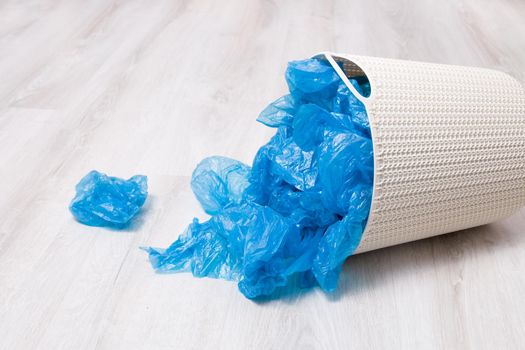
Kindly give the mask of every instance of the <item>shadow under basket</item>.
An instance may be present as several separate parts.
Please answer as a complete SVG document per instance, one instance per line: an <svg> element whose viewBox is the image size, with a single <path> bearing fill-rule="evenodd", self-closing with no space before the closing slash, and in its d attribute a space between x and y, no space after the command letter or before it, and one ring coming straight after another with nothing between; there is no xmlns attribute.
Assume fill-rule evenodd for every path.
<svg viewBox="0 0 525 350"><path fill-rule="evenodd" d="M365 105L371 128L374 153L374 188L368 223L355 254L489 223L508 216L525 204L525 90L519 82L507 74L494 70L341 54L323 53L316 57L328 60L355 96ZM370 91L359 94L347 78L370 82Z"/></svg>

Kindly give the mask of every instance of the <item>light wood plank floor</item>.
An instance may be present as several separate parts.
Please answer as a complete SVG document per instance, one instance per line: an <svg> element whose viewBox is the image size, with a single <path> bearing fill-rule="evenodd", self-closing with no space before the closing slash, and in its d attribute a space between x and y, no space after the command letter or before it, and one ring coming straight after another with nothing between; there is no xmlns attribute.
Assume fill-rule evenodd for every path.
<svg viewBox="0 0 525 350"><path fill-rule="evenodd" d="M204 217L189 189L189 175L199 159L216 153L248 161L274 131L254 122L259 110L286 90L283 74L287 60L304 58L322 50L497 68L525 81L525 2L516 0L328 1L167 1L38 1L0 0L0 349L137 349L395 349L501 349L525 346L525 210L494 224L352 257L346 263L339 291L331 296L315 290L266 303L255 303L242 298L234 284L219 280L195 279L188 275L155 275L139 245L168 246L195 216ZM150 176L150 195L143 215L133 229L121 232L83 226L74 221L67 209L77 181L92 168L123 177L141 173Z"/></svg>

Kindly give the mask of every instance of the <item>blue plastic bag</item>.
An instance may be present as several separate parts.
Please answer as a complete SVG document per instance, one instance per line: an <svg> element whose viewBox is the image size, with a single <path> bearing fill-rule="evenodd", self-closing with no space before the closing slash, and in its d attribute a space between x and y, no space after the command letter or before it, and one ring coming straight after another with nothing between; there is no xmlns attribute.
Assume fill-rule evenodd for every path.
<svg viewBox="0 0 525 350"><path fill-rule="evenodd" d="M297 277L304 288L317 284L325 291L335 290L342 265L358 246L367 220L371 201L373 176L373 153L368 120L364 106L349 90L328 63L315 59L289 62L286 78L291 94L277 99L262 112L257 120L268 126L278 128L275 136L257 152L251 167L234 160L222 157L208 157L198 165L192 176L192 189L205 211L213 216L202 224L196 219L180 237L167 249L147 248L152 265L159 272L192 272L194 276L220 278L236 281L241 292L250 299L271 295ZM369 86L351 79L352 84L363 94L369 93Z"/></svg>
<svg viewBox="0 0 525 350"><path fill-rule="evenodd" d="M76 195L72 201L69 208L74 217L81 223L91 226L104 226L116 228L124 228L138 212L143 205L147 197L147 177L142 175L136 175L127 180L109 176L94 170L85 175L76 186Z"/></svg>

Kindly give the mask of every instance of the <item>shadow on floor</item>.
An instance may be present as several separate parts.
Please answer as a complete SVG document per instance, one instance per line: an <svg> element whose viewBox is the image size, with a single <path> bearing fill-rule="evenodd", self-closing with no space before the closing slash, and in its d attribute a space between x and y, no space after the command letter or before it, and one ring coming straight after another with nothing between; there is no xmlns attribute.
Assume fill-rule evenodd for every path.
<svg viewBox="0 0 525 350"><path fill-rule="evenodd" d="M459 264L468 257L485 255L500 251L502 253L509 244L510 231L505 227L512 226L512 218L507 220L463 230L418 241L411 242L353 256L346 261L337 291L327 295L328 300L336 301L348 294L359 293L366 289L374 288L386 280L390 280L407 273L412 273L420 271L431 272L438 266L449 264ZM518 235L521 242L525 244L525 235Z"/></svg>
<svg viewBox="0 0 525 350"><path fill-rule="evenodd" d="M438 236L352 256L345 263L336 292L326 294L327 299L335 302L348 295L360 293L377 287L383 283L407 273L433 271L436 266L459 263L467 257L502 252L511 244L525 244L525 235L514 235L510 238L510 228L516 225L525 216L525 212L521 211L512 217L502 221ZM258 304L264 304L269 301L278 300L284 303L291 304L308 295L320 292L319 287L304 289L298 288L296 281L269 298L257 301Z"/></svg>

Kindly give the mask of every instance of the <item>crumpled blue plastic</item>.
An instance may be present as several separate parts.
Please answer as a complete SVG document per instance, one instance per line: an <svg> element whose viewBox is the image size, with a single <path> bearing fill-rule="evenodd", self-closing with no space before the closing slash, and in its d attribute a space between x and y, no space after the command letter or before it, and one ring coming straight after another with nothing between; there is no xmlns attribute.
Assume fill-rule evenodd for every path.
<svg viewBox="0 0 525 350"><path fill-rule="evenodd" d="M364 106L348 89L328 63L315 59L289 62L286 74L290 94L279 98L262 111L257 121L278 130L268 143L259 149L251 167L234 160L222 157L205 158L193 173L191 185L198 200L211 218L202 223L195 219L185 232L167 249L147 248L152 266L159 272L191 272L194 276L220 278L236 281L241 292L249 299L270 296L296 278L302 288L318 284L325 291L335 291L342 265L358 246L368 218L372 194L373 172L373 155L369 124ZM369 84L350 80L361 94L369 94Z"/></svg>
<svg viewBox="0 0 525 350"><path fill-rule="evenodd" d="M122 179L115 177L111 177L94 170L85 175L76 186L76 194L70 204L69 208L74 217L81 223L91 226L103 226L117 228L123 228L128 225L133 217L139 212L147 197L147 177L142 175L136 175L127 180Z"/></svg>

